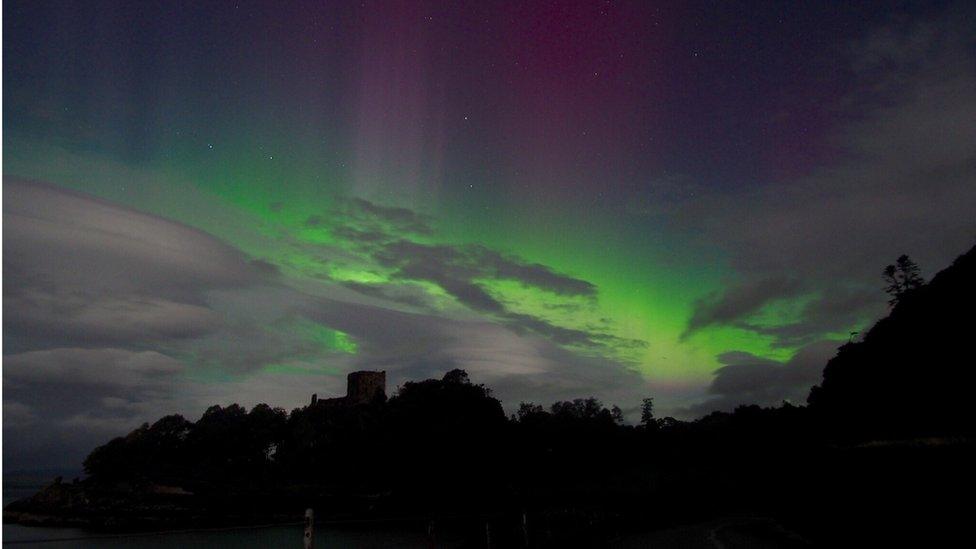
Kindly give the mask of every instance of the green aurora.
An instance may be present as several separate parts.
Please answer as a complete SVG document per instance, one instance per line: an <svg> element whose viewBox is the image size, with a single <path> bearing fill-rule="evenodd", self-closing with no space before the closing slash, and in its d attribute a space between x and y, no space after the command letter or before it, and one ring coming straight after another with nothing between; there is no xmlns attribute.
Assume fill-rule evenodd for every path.
<svg viewBox="0 0 976 549"><path fill-rule="evenodd" d="M595 297L563 296L513 280L487 279L479 281L492 296L516 313L537 317L559 327L585 331L597 327L615 338L596 349L576 346L577 353L603 353L638 370L649 383L649 393L660 387L692 387L706 384L719 365L715 356L730 348L777 360L787 360L797 348L777 345L774 337L735 327L711 326L683 338L696 302L720 290L734 273L713 252L704 263L690 250L678 245L678 236L649 235L628 227L626 220L600 217L573 218L564 210L520 213L518 205L484 208L446 197L423 212L433 221L431 234L401 236L424 245L479 245L593 284L597 289ZM6 174L58 183L115 202L199 228L235 246L251 257L275 265L292 285L306 289L344 282L378 285L403 283L392 278L390 270L369 261L356 242L344 237L340 228L355 228L357 222L336 206L356 194L349 174L336 169L333 173L289 155L258 156L244 145L244 151L199 147L176 158L170 155L134 166L92 154L74 154L55 146L27 145L10 138L4 152ZM767 304L754 317L764 327L786 326L798 320L802 304L813 296L806 295ZM327 327L304 324L297 331L326 351L356 352L355 342ZM445 314L465 309L434 282L416 281ZM331 259L320 252L323 247L349 252L342 260ZM275 371L292 372L280 363L265 365ZM847 333L845 326L825 337Z"/></svg>
<svg viewBox="0 0 976 549"><path fill-rule="evenodd" d="M306 10L245 2L230 8L217 4L66 6L13 3L5 48L3 176L42 182L193 227L227 244L275 274L274 282L303 295L464 327L491 326L493 346L481 341L428 367L465 366L492 363L492 356L534 354L522 373L562 371L560 399L577 390L631 401L618 403L632 416L640 395L656 396L662 413L690 416L692 407L710 398L715 374L733 361L790 363L810 344L834 346L877 316L884 306L874 272L895 250L894 238L876 238L860 214L861 167L843 163L875 154L851 118L836 115L865 83L847 70L856 62L795 37L794 26L808 20L849 18L851 25L827 25L830 44L850 44L883 18L868 7L811 12L767 28L760 19L739 22L770 41L758 50L735 36L713 34L739 25L699 26L703 9L653 6L643 2L572 6L397 3L335 3ZM277 343L274 352L260 352L246 374L223 363L218 336L159 341L150 349L181 361L190 379L216 384L264 374L339 377L350 368L397 367L377 341L302 310L277 311L275 319L252 316L236 300L221 321ZM873 103L855 118L863 125L893 119ZM425 340L395 350L414 361L431 350ZM507 389L512 398L547 399L534 385ZM8 349L33 349L32 342L12 337ZM837 249L836 268L816 264ZM412 365L410 376L435 373ZM851 201L818 200L849 193Z"/></svg>

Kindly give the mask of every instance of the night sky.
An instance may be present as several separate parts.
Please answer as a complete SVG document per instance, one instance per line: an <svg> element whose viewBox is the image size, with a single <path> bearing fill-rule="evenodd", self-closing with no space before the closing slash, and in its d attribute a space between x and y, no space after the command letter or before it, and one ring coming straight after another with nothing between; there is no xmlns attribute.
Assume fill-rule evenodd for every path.
<svg viewBox="0 0 976 549"><path fill-rule="evenodd" d="M593 395L635 417L641 397L654 396L659 414L687 418L745 403L802 402L838 345L882 315L887 306L879 271L901 253L909 253L930 276L976 240L976 10L971 3L835 2L264 2L8 2L3 11L3 420L5 466L75 466L93 446L169 412L196 419L209 404L268 402L291 410L311 396L343 393L349 370L386 369L391 387L459 367L494 390L506 407Z"/></svg>

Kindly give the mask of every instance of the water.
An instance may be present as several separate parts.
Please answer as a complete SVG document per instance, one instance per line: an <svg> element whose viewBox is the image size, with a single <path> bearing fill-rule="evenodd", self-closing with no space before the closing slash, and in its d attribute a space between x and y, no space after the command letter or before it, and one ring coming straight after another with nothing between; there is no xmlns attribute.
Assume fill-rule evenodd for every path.
<svg viewBox="0 0 976 549"><path fill-rule="evenodd" d="M78 529L30 527L15 525L3 525L3 543L12 547L33 547L58 549L121 548L129 549L214 548L239 548L244 547L298 549L302 547L303 531L301 526L276 527L246 530L203 532L191 532L159 535L128 537L102 537ZM424 533L405 531L348 531L324 529L316 530L315 546L319 547L338 548L429 547L429 543ZM23 543L28 541L36 541L39 543Z"/></svg>
<svg viewBox="0 0 976 549"><path fill-rule="evenodd" d="M78 549L101 548L111 549L236 548L246 547L300 549L303 542L303 529L300 525L234 530L188 532L152 535L122 536L107 536L75 528L59 528L24 526L5 523L2 528L2 541L5 546L16 547L32 547L58 549ZM429 540L419 526L415 529L349 530L318 527L316 531L315 546L344 549L360 549L388 547L425 548L430 546ZM40 489L41 485L16 484L5 482L3 488L3 505L15 500L32 495ZM438 546L445 546L439 540Z"/></svg>

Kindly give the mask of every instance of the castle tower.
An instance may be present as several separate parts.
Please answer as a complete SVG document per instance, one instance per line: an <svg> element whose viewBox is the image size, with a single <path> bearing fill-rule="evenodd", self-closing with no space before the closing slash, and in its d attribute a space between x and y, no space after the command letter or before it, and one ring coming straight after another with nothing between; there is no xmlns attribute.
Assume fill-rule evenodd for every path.
<svg viewBox="0 0 976 549"><path fill-rule="evenodd" d="M358 371L347 374L347 394L346 399L349 404L355 404L370 403L380 400L386 401L385 384L386 378L385 371Z"/></svg>

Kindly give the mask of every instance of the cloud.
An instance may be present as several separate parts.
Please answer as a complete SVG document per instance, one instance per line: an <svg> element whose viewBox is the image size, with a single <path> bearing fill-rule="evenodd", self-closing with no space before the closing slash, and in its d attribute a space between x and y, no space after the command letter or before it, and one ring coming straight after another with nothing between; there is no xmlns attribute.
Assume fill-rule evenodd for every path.
<svg viewBox="0 0 976 549"><path fill-rule="evenodd" d="M726 326L740 328L764 335L773 336L773 347L797 348L812 342L825 334L834 333L863 322L880 314L886 305L878 289L837 285L821 291L817 296L806 292L800 282L795 279L774 278L754 281L730 288L694 302L692 317L681 337L686 340L697 331L710 326ZM755 317L767 306L779 301L787 301L800 297L808 298L799 311L795 320L779 322L772 324L758 322Z"/></svg>
<svg viewBox="0 0 976 549"><path fill-rule="evenodd" d="M276 270L250 258L206 233L158 217L42 183L5 177L3 186L4 240L4 402L5 462L18 466L77 466L90 448L161 414L188 407L179 387L189 367L169 354L190 342L226 331L225 316L208 305L209 293L219 289L238 290L277 278Z"/></svg>
<svg viewBox="0 0 976 549"><path fill-rule="evenodd" d="M783 400L799 404L804 403L811 387L820 381L823 369L828 359L834 355L841 342L825 340L810 344L798 350L790 360L782 362L761 358L746 352L732 351L720 354L717 359L723 366L716 371L708 390L709 398L682 411L682 415L699 417L713 411L730 411L739 405L756 404L767 406L780 404Z"/></svg>
<svg viewBox="0 0 976 549"><path fill-rule="evenodd" d="M375 244L390 240L392 236L384 232L375 230L362 230L347 226L338 226L331 229L333 235L346 241L361 244Z"/></svg>
<svg viewBox="0 0 976 549"><path fill-rule="evenodd" d="M131 351L114 348L85 349L79 348L55 348L4 356L3 362L5 462L20 466L79 465L83 456L97 444L125 432L142 422L151 420L173 405L177 384L186 367L174 359L154 351Z"/></svg>
<svg viewBox="0 0 976 549"><path fill-rule="evenodd" d="M512 311L488 285L493 282L513 281L523 286L546 292L557 298L596 300L597 288L591 282L556 272L545 265L530 262L478 245L427 244L404 238L404 234L431 235L430 218L408 209L381 206L362 199L340 199L331 216L311 216L304 225L318 227L327 226L331 235L343 241L340 251L333 246L314 246L298 243L305 251L317 256L326 249L331 256L337 251L342 255L322 260L351 267L355 270L380 274L386 281L376 282L336 279L332 281L363 295L428 311L444 306L443 300L433 295L418 282L434 284L470 311L487 315L512 327L517 331L537 334L564 345L578 345L594 347L619 346L641 346L643 341L618 339L604 331L561 326L535 315ZM564 302L563 307L579 307Z"/></svg>
<svg viewBox="0 0 976 549"><path fill-rule="evenodd" d="M561 295L593 297L596 293L596 287L587 281L554 272L548 267L538 264L529 264L478 245L459 246L422 244L406 240L398 240L382 247L376 254L376 259L383 265L396 269L399 277L410 279L423 279L446 284L483 278L513 280L528 286Z"/></svg>
<svg viewBox="0 0 976 549"><path fill-rule="evenodd" d="M221 323L219 316L209 309L198 305L175 302L160 298L135 295L116 297L108 295L95 296L90 292L58 293L44 292L25 288L6 298L8 310L16 312L10 318L9 333L26 341L39 344L56 339L62 343L87 344L105 344L130 343L138 341L149 342L198 337L214 331Z"/></svg>
<svg viewBox="0 0 976 549"><path fill-rule="evenodd" d="M407 282L394 284L390 283L363 283L351 281L341 281L342 285L361 294L376 297L430 311L435 308L436 299L423 287L417 284Z"/></svg>
<svg viewBox="0 0 976 549"><path fill-rule="evenodd" d="M244 378L275 360L295 360L305 355L328 357L331 351L288 330L301 296L284 290L276 267L253 259L201 230L47 184L10 178L4 180L4 404L6 408L4 456L16 465L36 464L77 465L90 448L161 414L200 409L186 376L192 374L219 381ZM257 299L261 288L278 288L270 302Z"/></svg>
<svg viewBox="0 0 976 549"><path fill-rule="evenodd" d="M356 219L364 219L372 221L378 221L384 224L396 233L409 233L427 235L432 233L431 218L407 208L383 206L360 198L353 198L348 200L348 212Z"/></svg>
<svg viewBox="0 0 976 549"><path fill-rule="evenodd" d="M140 342L147 344L166 340L197 337L218 329L221 319L204 305L206 292L215 288L244 287L274 275L265 265L251 261L235 249L202 232L177 223L41 183L4 178L4 282L5 340L16 348L23 349L70 345L88 346Z"/></svg>
<svg viewBox="0 0 976 549"><path fill-rule="evenodd" d="M112 390L129 390L155 384L155 380L163 380L184 370L179 362L153 351L134 352L118 349L96 349L62 348L8 355L5 359L4 375L8 388L16 390L23 384L34 385L84 386L103 387Z"/></svg>
<svg viewBox="0 0 976 549"><path fill-rule="evenodd" d="M798 347L810 343L820 335L837 331L863 323L865 318L875 318L881 315L887 304L879 299L877 289L835 288L805 304L797 321L777 326L761 326L742 321L739 325L761 334L775 336L774 346L785 347Z"/></svg>
<svg viewBox="0 0 976 549"><path fill-rule="evenodd" d="M394 279L432 282L466 306L477 312L489 314L519 330L529 331L565 345L601 346L615 339L607 333L559 326L533 315L513 312L485 287L484 281L508 280L561 297L581 298L591 300L596 298L596 287L587 281L558 273L543 265L525 262L478 245L455 246L451 245L429 245L406 240L397 240L379 247L372 256L381 265L392 270L390 277Z"/></svg>
<svg viewBox="0 0 976 549"><path fill-rule="evenodd" d="M433 219L429 216L407 208L381 205L358 197L335 197L333 206L324 214L317 214L306 217L305 226L311 228L327 228L335 234L336 230L349 240L361 240L365 242L384 240L407 235L428 236L434 233L432 226Z"/></svg>
<svg viewBox="0 0 976 549"><path fill-rule="evenodd" d="M36 182L4 178L5 259L10 256L8 271L19 277L38 276L49 285L60 285L66 282L109 288L116 292L149 288L162 288L174 295L185 295L187 286L192 293L202 288L247 284L259 278L255 267L239 251L196 229L82 194Z"/></svg>
<svg viewBox="0 0 976 549"><path fill-rule="evenodd" d="M175 222L45 184L7 179L4 186L4 311L6 315L4 334L8 352L67 347L90 348L116 347L137 350L156 350L180 356L192 356L196 367L207 365L226 373L243 373L289 357L328 353L319 344L277 327L293 321L302 297L282 286L276 266L251 258L208 234Z"/></svg>
<svg viewBox="0 0 976 549"><path fill-rule="evenodd" d="M781 276L771 278L749 281L698 300L694 305L692 314L682 338L686 338L696 331L712 325L727 325L739 323L759 311L766 305L773 301L798 296L802 291L802 286L798 280Z"/></svg>
<svg viewBox="0 0 976 549"><path fill-rule="evenodd" d="M476 262L491 276L497 279L517 281L525 285L537 288L560 295L569 296L581 296L591 298L596 296L597 290L596 286L584 280L561 274L555 272L548 267L537 263L527 263L512 257L507 257L499 253L480 246L474 246L469 251L474 257Z"/></svg>

